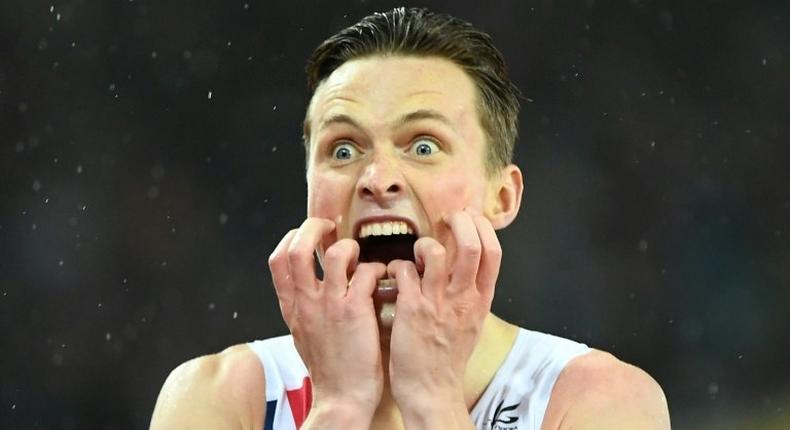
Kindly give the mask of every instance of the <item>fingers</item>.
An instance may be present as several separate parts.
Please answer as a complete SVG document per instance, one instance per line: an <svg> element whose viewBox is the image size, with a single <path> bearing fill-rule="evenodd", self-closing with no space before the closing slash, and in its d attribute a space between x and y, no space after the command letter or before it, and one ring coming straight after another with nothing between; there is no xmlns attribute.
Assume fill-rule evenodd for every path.
<svg viewBox="0 0 790 430"><path fill-rule="evenodd" d="M294 286L290 273L288 261L287 250L292 240L296 233L296 228L288 232L282 239L270 256L268 261L273 284L276 292L280 309L286 324L289 324L290 315L293 306Z"/></svg>
<svg viewBox="0 0 790 430"><path fill-rule="evenodd" d="M287 251L293 238L298 230L294 229L288 232L279 243L270 256L268 262L273 283L279 297L283 293L293 288L292 280L290 275Z"/></svg>
<svg viewBox="0 0 790 430"><path fill-rule="evenodd" d="M448 282L448 277L446 261L446 250L440 243L433 238L429 237L423 237L416 241L414 247L415 263L418 268L423 267L422 291L424 295L431 297L437 297L442 293Z"/></svg>
<svg viewBox="0 0 790 430"><path fill-rule="evenodd" d="M374 262L376 263L362 263L358 264L353 275L351 280L348 284L347 296L357 298L371 298L377 286L377 281L385 276L388 268L382 263Z"/></svg>
<svg viewBox="0 0 790 430"><path fill-rule="evenodd" d="M481 242L482 250L477 277L477 284L479 292L487 297L492 298L501 263L502 255L502 249L494 228L488 219L481 215L475 215L473 219Z"/></svg>
<svg viewBox="0 0 790 430"><path fill-rule="evenodd" d="M454 265L453 265L450 289L456 289L475 284L482 251L481 239L478 235L478 231L474 221L469 213L460 211L452 214L444 220L450 228L454 237L456 246L456 253Z"/></svg>
<svg viewBox="0 0 790 430"><path fill-rule="evenodd" d="M324 255L324 281L323 286L325 293L335 297L343 297L346 293L347 288L349 283L348 278L350 273L353 273L357 265L359 254L359 245L355 240L349 239L342 239L330 246L326 251Z"/></svg>
<svg viewBox="0 0 790 430"><path fill-rule="evenodd" d="M289 268L296 289L309 290L316 290L318 282L315 275L315 263L314 254L317 247L324 236L334 230L335 224L331 221L319 218L308 218L300 226L287 249Z"/></svg>
<svg viewBox="0 0 790 430"><path fill-rule="evenodd" d="M410 261L400 260L392 260L387 266L387 272L390 278L395 278L398 289L398 297L408 297L421 294L421 283L420 278L414 263Z"/></svg>

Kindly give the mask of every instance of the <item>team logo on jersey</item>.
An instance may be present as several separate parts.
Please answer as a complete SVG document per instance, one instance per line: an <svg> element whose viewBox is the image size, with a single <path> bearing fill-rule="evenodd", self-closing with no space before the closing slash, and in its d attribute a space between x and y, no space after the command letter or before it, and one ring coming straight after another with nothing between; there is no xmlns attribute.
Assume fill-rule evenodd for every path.
<svg viewBox="0 0 790 430"><path fill-rule="evenodd" d="M518 421L518 416L514 416L509 414L516 410L521 403L517 403L513 405L504 406L504 398L498 405L491 420L491 426L492 430L517 430L519 426L515 423Z"/></svg>

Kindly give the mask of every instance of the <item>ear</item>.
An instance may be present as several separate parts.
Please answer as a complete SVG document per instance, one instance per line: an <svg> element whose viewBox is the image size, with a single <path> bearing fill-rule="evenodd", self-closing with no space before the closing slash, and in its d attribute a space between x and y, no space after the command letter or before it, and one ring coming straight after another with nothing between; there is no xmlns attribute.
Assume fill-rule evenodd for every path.
<svg viewBox="0 0 790 430"><path fill-rule="evenodd" d="M507 227L516 217L519 211L524 186L522 174L519 168L515 164L510 164L502 169L499 178L491 180L489 187L488 201L486 203L486 216L491 222L494 228L498 230Z"/></svg>

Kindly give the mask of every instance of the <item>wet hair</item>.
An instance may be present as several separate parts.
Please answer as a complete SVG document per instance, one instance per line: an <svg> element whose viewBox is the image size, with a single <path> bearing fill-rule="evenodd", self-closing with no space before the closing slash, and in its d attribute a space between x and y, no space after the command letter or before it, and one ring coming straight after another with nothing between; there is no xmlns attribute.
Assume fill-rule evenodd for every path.
<svg viewBox="0 0 790 430"><path fill-rule="evenodd" d="M486 171L492 175L511 162L518 131L519 91L507 76L506 67L502 54L496 49L489 35L473 27L470 23L446 14L437 14L423 8L407 8L399 7L387 12L370 15L327 39L317 47L308 61L307 72L309 89L313 94L323 81L346 62L364 57L395 55L444 58L461 67L473 81L477 89L477 109L481 125L489 143L486 147ZM309 123L306 118L304 133L305 149L309 153Z"/></svg>

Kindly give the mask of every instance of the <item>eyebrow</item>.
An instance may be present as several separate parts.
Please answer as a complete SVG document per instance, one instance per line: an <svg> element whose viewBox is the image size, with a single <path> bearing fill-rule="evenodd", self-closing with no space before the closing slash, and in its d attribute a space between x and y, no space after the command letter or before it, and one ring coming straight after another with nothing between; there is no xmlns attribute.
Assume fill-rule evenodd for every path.
<svg viewBox="0 0 790 430"><path fill-rule="evenodd" d="M345 114L335 114L323 121L321 123L319 130L321 130L331 125L336 124L347 124L353 127L359 129L364 128L350 116Z"/></svg>
<svg viewBox="0 0 790 430"><path fill-rule="evenodd" d="M421 109L402 115L395 123L396 128L411 122L428 119L439 121L452 128L452 125L449 119L444 115L436 110L428 109ZM321 123L320 130L334 124L346 124L358 129L363 129L363 127L355 120L350 116L345 114L337 114L329 117Z"/></svg>
<svg viewBox="0 0 790 430"><path fill-rule="evenodd" d="M441 113L435 110L429 109L421 109L408 113L400 117L397 122L396 121L397 126L401 126L409 122L427 119L434 120L441 122L450 127L453 128L451 123L449 119Z"/></svg>

